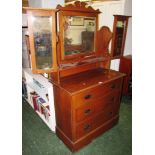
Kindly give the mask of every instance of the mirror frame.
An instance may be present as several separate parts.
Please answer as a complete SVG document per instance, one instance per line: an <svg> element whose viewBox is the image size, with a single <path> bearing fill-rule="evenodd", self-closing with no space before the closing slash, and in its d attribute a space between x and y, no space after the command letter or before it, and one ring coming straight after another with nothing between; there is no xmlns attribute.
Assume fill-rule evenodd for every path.
<svg viewBox="0 0 155 155"><path fill-rule="evenodd" d="M102 12L99 11L99 9L95 10L91 7L92 6L86 7L87 4L83 2L76 1L74 4L66 5L68 6L63 7L60 5L57 6L58 12L58 19L59 25L58 29L59 39L60 42L59 43L58 54L59 52L59 63L67 63L71 62L80 61L81 59L85 59L92 58L97 56L97 40L98 22L98 14ZM64 43L64 35L63 20L64 16L75 16L91 17L95 17L96 19L96 28L94 32L95 32L94 43L94 47L95 51L89 52L91 53L70 55L65 56Z"/></svg>
<svg viewBox="0 0 155 155"><path fill-rule="evenodd" d="M121 57L122 55L123 57L125 44L127 31L128 25L128 21L131 16L119 15L112 15L114 16L113 27L113 35L111 47L111 55L112 59L117 59ZM116 53L116 49L118 45L117 42L118 41L117 38L118 37L116 33L117 29L117 23L118 21L123 22L125 22L125 25L123 29L122 36L122 40L119 54Z"/></svg>
<svg viewBox="0 0 155 155"><path fill-rule="evenodd" d="M32 71L34 74L43 73L49 73L57 71L57 64L56 47L56 21L55 23L56 17L56 10L52 9L47 9L31 8L26 8L26 10L28 18L28 25L29 41L30 45L31 59L31 63ZM46 16L44 17L48 16L52 17L52 21L51 32L52 38L51 42L52 48L52 68L48 69L38 69L36 63L36 61L35 52L36 54L34 42L33 27L32 18L31 20L32 15L41 16Z"/></svg>

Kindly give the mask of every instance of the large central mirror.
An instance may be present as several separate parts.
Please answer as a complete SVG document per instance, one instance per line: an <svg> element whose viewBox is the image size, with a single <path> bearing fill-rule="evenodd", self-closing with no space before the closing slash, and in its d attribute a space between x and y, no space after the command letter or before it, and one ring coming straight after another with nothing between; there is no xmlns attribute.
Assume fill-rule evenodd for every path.
<svg viewBox="0 0 155 155"><path fill-rule="evenodd" d="M75 55L80 54L88 54L94 52L95 52L95 43L96 21L96 17L77 16L64 16L63 20L64 36L64 52L65 56Z"/></svg>

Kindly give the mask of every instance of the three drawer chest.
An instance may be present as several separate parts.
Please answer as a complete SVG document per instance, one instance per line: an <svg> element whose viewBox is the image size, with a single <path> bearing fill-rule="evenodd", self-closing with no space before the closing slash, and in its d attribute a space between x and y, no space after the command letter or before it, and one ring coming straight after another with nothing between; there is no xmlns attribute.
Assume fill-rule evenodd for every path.
<svg viewBox="0 0 155 155"><path fill-rule="evenodd" d="M76 74L63 78L60 85L54 85L55 106L56 118L56 132L58 136L72 151L76 151L85 145L91 142L93 139L112 127L118 122L119 116L120 98L121 94L122 84L124 74L111 70L106 70L100 69L96 69Z"/></svg>

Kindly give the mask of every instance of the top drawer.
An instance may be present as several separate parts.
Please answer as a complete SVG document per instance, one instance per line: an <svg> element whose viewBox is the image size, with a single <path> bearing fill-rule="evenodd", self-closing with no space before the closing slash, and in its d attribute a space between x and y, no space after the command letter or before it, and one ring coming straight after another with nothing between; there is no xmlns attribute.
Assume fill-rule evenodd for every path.
<svg viewBox="0 0 155 155"><path fill-rule="evenodd" d="M122 85L121 82L122 84L122 78L120 79L118 79L110 82L103 85L98 85L97 87L91 88L87 90L83 91L80 93L76 95L74 95L72 99L73 99L73 103L75 108L79 107L79 106L84 104L82 103L89 103L100 97L102 97L108 93L116 90L120 90Z"/></svg>

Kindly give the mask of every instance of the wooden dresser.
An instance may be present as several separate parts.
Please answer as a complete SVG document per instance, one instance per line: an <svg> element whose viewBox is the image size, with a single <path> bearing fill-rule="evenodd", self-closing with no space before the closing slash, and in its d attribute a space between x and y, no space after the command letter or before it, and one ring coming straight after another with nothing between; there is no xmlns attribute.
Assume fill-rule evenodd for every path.
<svg viewBox="0 0 155 155"><path fill-rule="evenodd" d="M90 71L86 71L81 73L68 76L62 79L61 83L59 85L55 84L54 87L55 104L56 118L56 132L59 137L72 151L76 151L85 145L91 142L93 139L112 127L118 122L119 116L120 98L122 86L122 82L124 74L115 71L98 68Z"/></svg>
<svg viewBox="0 0 155 155"><path fill-rule="evenodd" d="M58 5L56 9L47 9L27 8L28 21L29 39L31 55L32 72L35 74L46 73L46 74L53 85L54 95L56 122L56 135L69 147L71 151L76 151L92 141L96 137L100 135L118 123L119 115L120 100L123 78L124 74L110 70L110 61L111 59L109 51L109 44L112 37L112 33L108 27L104 26L99 29L98 16L101 12L92 8L83 2L76 1L74 4L64 6Z"/></svg>

